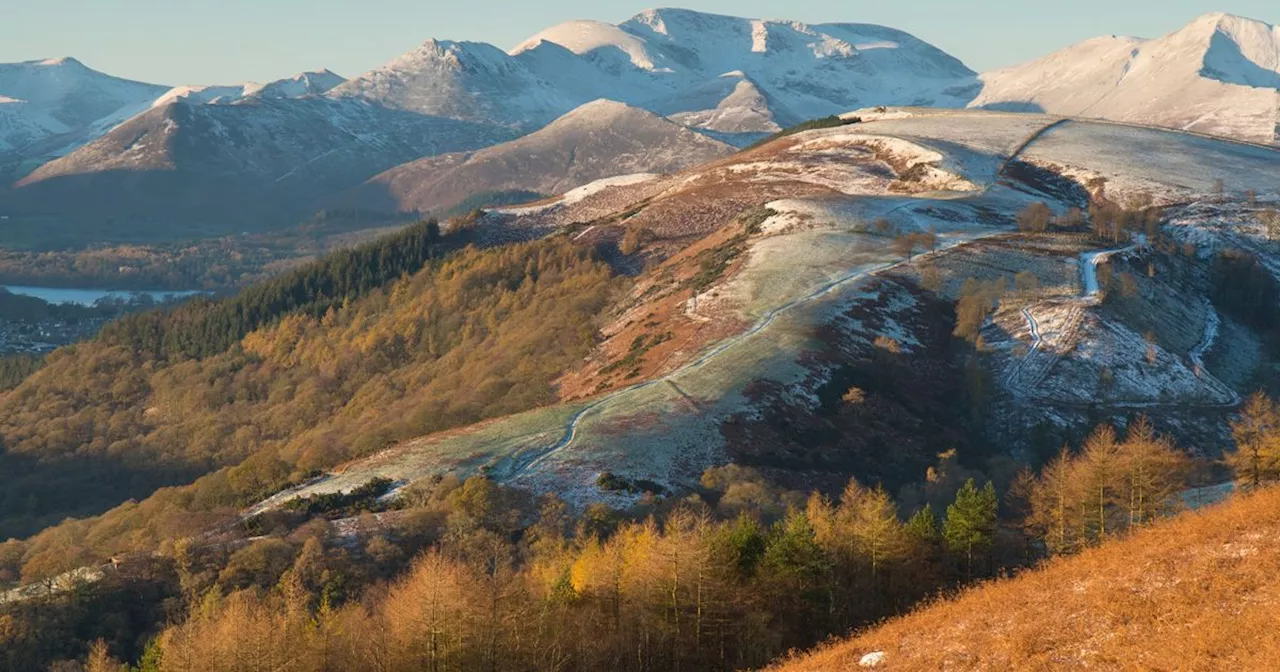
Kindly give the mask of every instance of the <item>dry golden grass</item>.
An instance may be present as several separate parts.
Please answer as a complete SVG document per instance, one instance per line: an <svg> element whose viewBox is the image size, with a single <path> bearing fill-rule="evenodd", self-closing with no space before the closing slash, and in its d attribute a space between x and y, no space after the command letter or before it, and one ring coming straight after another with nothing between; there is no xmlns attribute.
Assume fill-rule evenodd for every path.
<svg viewBox="0 0 1280 672"><path fill-rule="evenodd" d="M1025 670L1085 668L1111 670L1280 670L1280 486L1197 512L1189 513L1074 557L1058 560L1013 578L991 582L812 653L777 665L779 672L856 670L865 653L884 651L883 670Z"/></svg>

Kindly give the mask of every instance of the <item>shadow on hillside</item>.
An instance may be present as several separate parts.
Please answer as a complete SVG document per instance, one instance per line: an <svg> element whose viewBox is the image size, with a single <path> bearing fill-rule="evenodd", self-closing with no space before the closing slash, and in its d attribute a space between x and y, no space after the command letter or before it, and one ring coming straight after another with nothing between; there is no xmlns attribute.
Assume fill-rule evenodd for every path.
<svg viewBox="0 0 1280 672"><path fill-rule="evenodd" d="M1210 46L1200 73L1204 77L1225 83L1257 88L1280 88L1280 73L1259 66L1242 53L1238 44L1222 33L1216 32L1211 39ZM1226 70L1209 66L1210 61Z"/></svg>
<svg viewBox="0 0 1280 672"><path fill-rule="evenodd" d="M145 465L129 465L100 455L78 455L65 459L43 460L10 452L0 454L0 540L30 536L69 517L85 517L99 514L128 501L147 497L162 487L184 484L194 480L194 475L156 469Z"/></svg>
<svg viewBox="0 0 1280 672"><path fill-rule="evenodd" d="M978 109L1001 112L1026 113L1046 113L1045 109L1037 103L1026 101L1004 101L977 106Z"/></svg>

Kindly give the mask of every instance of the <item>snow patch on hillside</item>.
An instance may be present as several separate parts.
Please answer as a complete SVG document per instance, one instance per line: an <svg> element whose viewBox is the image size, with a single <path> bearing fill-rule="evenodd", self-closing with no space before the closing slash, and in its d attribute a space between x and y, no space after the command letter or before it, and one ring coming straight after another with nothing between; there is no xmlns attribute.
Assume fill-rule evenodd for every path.
<svg viewBox="0 0 1280 672"><path fill-rule="evenodd" d="M625 187L652 181L663 176L649 173L624 175L601 179L571 190L567 192L557 199L549 202L521 206L501 208L493 208L490 212L502 215L525 216L529 215L540 214L552 209L576 204L612 188Z"/></svg>

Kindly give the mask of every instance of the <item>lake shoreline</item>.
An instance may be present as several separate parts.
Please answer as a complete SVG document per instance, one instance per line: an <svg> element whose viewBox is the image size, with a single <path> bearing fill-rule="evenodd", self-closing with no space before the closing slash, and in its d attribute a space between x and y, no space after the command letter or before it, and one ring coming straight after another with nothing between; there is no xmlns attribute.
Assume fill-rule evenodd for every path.
<svg viewBox="0 0 1280 672"><path fill-rule="evenodd" d="M52 305L74 305L90 307L105 299L130 303L148 303L161 304L202 294L211 293L204 290L145 290L47 287L10 284L0 284L0 290L14 295L31 297Z"/></svg>

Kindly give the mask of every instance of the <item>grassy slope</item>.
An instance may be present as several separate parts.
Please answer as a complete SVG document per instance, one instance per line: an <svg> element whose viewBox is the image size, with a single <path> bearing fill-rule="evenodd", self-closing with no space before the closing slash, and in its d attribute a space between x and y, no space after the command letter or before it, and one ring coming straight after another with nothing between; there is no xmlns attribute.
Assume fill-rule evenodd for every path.
<svg viewBox="0 0 1280 672"><path fill-rule="evenodd" d="M1280 601L1280 488L1275 487L1198 512L1191 512L1121 540L1010 579L995 581L969 591L777 667L784 672L855 669L866 652L885 651L882 670L982 669L1273 669L1280 656L1280 638L1276 634L1276 609Z"/></svg>

